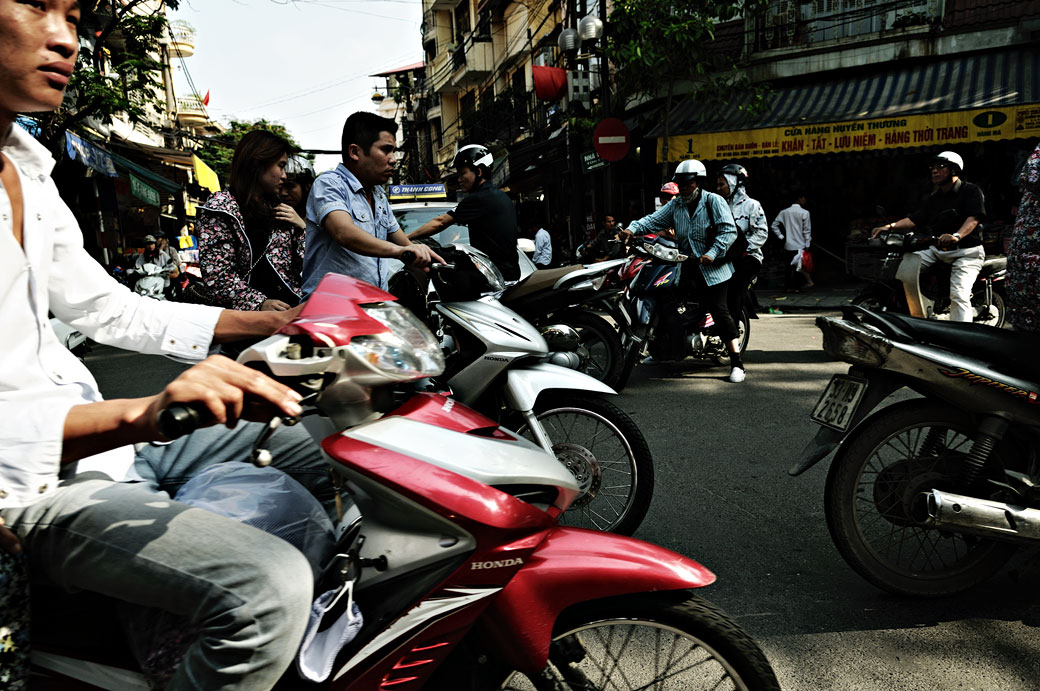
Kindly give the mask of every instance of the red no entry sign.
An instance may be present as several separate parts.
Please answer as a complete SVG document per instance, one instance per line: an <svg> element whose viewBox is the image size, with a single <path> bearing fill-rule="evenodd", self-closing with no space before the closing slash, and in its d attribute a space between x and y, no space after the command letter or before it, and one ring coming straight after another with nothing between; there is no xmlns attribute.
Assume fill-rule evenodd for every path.
<svg viewBox="0 0 1040 691"><path fill-rule="evenodd" d="M601 158L608 161L618 161L625 157L629 149L631 140L629 131L623 122L617 118L606 118L597 125L593 134L594 148Z"/></svg>

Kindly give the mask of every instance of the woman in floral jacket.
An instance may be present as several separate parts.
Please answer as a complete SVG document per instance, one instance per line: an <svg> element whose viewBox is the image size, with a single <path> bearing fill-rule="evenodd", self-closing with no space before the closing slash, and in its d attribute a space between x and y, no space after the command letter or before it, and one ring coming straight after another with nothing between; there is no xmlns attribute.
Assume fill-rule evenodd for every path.
<svg viewBox="0 0 1040 691"><path fill-rule="evenodd" d="M242 137L232 159L229 189L215 194L199 209L198 221L201 271L209 300L215 305L238 310L286 310L298 304L301 295L305 234L305 223L292 207L279 201L279 191L286 178L285 168L293 147L282 138L264 130L254 130Z"/></svg>
<svg viewBox="0 0 1040 691"><path fill-rule="evenodd" d="M1019 180L1022 190L1022 195L1017 218L1008 250L1006 288L1008 300L1008 320L1017 330L1040 332L1040 145L1038 145L1023 168Z"/></svg>

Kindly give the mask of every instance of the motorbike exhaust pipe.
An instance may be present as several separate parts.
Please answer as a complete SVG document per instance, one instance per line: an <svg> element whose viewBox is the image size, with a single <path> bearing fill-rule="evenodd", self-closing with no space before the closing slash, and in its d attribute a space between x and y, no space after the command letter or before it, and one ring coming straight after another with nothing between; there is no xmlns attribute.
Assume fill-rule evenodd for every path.
<svg viewBox="0 0 1040 691"><path fill-rule="evenodd" d="M1028 542L1040 540L1040 510L1027 508L1001 502L954 494L934 489L919 495L914 513L917 520L922 525L982 536L1001 541Z"/></svg>

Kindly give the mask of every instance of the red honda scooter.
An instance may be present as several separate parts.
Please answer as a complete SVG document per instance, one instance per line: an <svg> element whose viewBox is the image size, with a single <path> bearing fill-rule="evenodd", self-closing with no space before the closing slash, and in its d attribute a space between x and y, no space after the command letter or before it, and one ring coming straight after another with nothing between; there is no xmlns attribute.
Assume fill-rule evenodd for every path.
<svg viewBox="0 0 1040 691"><path fill-rule="evenodd" d="M326 616L333 620L357 604L365 622L355 638L329 657L322 688L337 689L682 689L780 689L768 662L753 640L714 606L688 591L714 582L714 575L696 562L665 549L630 538L556 525L556 520L579 493L573 477L552 455L441 393L417 392L401 402L400 383L435 375L444 366L436 339L411 313L395 304L393 296L356 280L330 274L310 298L300 317L279 333L251 347L239 358L304 393L311 412L303 421L321 441L335 475L361 511L353 521L341 521L337 547L315 591L337 590ZM109 688L140 688L141 675L123 667L75 657L75 652L51 649L33 655L36 665ZM301 669L288 670L282 684L295 689ZM261 438L253 460L267 462Z"/></svg>

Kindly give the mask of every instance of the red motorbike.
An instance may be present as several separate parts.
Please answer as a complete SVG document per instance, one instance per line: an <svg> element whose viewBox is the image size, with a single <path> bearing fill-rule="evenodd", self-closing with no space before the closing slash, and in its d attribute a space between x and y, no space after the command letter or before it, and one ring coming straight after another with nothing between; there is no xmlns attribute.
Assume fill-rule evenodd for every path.
<svg viewBox="0 0 1040 691"><path fill-rule="evenodd" d="M357 605L365 621L356 637L332 655L322 688L337 689L669 689L780 689L768 662L751 638L715 607L689 590L712 584L715 575L691 559L636 539L556 525L579 491L572 474L544 450L441 393L402 389L402 383L437 375L443 363L437 341L421 322L384 292L353 279L329 275L310 298L298 320L247 350L238 358L306 394L304 423L321 442L336 478L358 507L360 516L340 522L338 543L315 592L337 591L326 615L333 618ZM134 688L143 678L127 666L84 657L71 650L41 645L34 660L38 667L109 688ZM283 682L287 689L300 684L299 667L289 670ZM268 461L260 438L254 458L260 465Z"/></svg>

